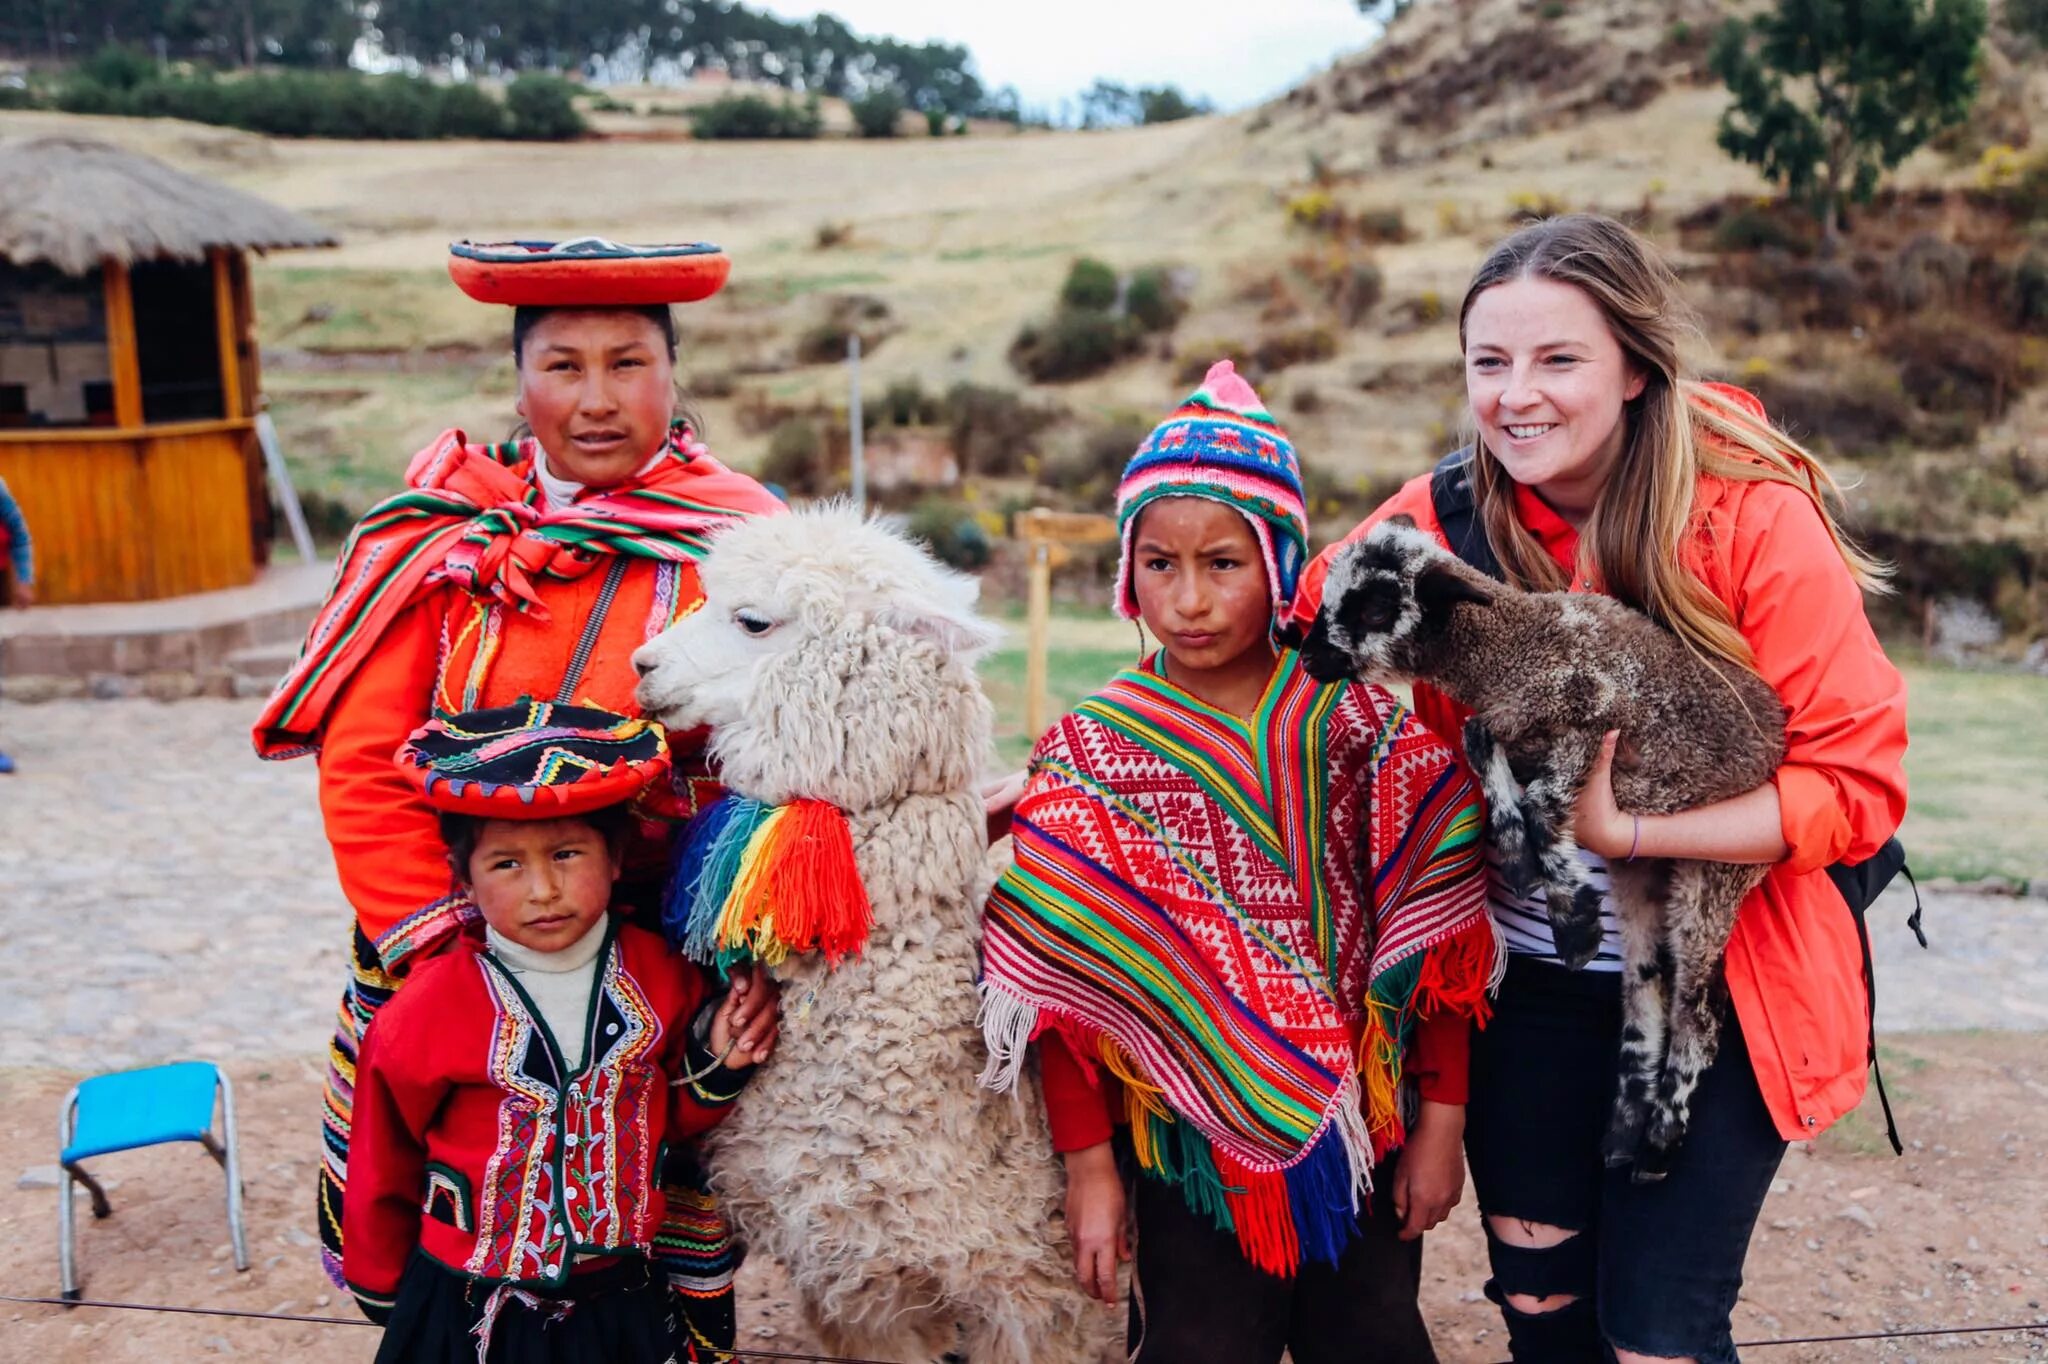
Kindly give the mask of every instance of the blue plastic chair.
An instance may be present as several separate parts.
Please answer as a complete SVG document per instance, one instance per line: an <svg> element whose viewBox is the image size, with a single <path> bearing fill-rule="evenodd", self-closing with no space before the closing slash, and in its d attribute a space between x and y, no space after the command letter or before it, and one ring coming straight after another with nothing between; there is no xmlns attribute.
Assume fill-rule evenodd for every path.
<svg viewBox="0 0 2048 1364"><path fill-rule="evenodd" d="M181 1141L198 1141L225 1170L228 1215L236 1270L249 1268L242 1222L242 1203L232 1091L227 1077L211 1062L182 1062L92 1077L75 1086L66 1098L60 1117L60 1261L63 1298L75 1301L80 1297L74 1263L73 1180L83 1183L90 1193L95 1218L106 1218L112 1210L103 1187L78 1163L93 1157L146 1146ZM221 1137L213 1133L216 1090L221 1114Z"/></svg>

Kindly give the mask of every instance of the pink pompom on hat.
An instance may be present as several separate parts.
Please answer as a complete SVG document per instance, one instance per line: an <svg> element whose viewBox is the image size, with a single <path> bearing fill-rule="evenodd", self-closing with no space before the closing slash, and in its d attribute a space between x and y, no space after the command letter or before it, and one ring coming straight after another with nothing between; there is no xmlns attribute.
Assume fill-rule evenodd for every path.
<svg viewBox="0 0 2048 1364"><path fill-rule="evenodd" d="M1252 388L1228 359L1215 362L1196 391L1146 437L1126 467L1118 488L1117 513L1121 550L1115 587L1115 609L1128 620L1139 616L1131 574L1135 525L1142 508L1163 497L1197 496L1227 505L1247 517L1262 550L1276 614L1291 600L1307 556L1308 531L1305 498L1295 447Z"/></svg>

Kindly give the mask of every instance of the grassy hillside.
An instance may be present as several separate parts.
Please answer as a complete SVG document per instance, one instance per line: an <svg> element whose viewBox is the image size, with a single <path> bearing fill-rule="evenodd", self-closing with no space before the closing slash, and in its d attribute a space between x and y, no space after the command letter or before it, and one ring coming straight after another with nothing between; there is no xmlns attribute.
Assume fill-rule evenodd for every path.
<svg viewBox="0 0 2048 1364"><path fill-rule="evenodd" d="M0 113L0 136L64 127L125 143L311 214L345 236L340 250L275 258L256 267L265 384L297 474L341 519L393 484L408 454L448 424L495 436L512 424L504 315L461 298L440 267L448 240L603 232L626 240L711 239L733 252L735 281L722 296L686 310L683 370L725 458L755 468L788 420L844 424L836 328L861 318L870 401L908 381L934 396L963 381L1015 390L1057 413L978 494L987 513L1039 499L1098 500L1127 433L1172 402L1208 360L1230 354L1250 369L1304 452L1325 534L1454 440L1462 396L1451 313L1485 245L1531 214L1589 207L1630 217L1673 255L1706 319L1697 358L1707 371L1751 385L1860 480L1858 518L1909 566L1909 598L1965 589L1993 604L2023 633L2047 616L2048 343L2009 322L2027 268L2048 312L2048 236L1979 185L1982 143L2048 127L2048 66L1990 46L1981 114L1966 135L1910 159L1885 205L1859 217L1843 257L1821 259L1797 213L1755 205L1766 187L1713 144L1725 94L1702 70L1709 31L1726 7L1708 0L1597 0L1562 7L1521 0L1419 0L1378 43L1261 110L1128 131L742 144L645 139L679 120L644 111L691 97L636 90L608 140L546 145L283 142L177 124ZM1185 317L1104 374L1028 387L1007 358L1019 329L1047 316L1070 264L1085 254L1119 269L1175 266L1189 293Z"/></svg>

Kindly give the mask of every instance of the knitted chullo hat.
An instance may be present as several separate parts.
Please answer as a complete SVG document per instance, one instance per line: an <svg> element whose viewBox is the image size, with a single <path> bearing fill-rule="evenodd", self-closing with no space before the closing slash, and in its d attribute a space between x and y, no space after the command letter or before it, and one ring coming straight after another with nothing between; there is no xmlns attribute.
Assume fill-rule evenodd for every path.
<svg viewBox="0 0 2048 1364"><path fill-rule="evenodd" d="M1298 462L1291 441L1229 359L1220 360L1210 368L1201 386L1145 438L1124 471L1117 493L1117 516L1121 547L1115 590L1116 609L1128 620L1139 616L1132 578L1133 540L1138 514L1152 502L1164 497L1197 496L1227 505L1247 517L1262 551L1276 614L1291 599L1307 555L1306 505Z"/></svg>

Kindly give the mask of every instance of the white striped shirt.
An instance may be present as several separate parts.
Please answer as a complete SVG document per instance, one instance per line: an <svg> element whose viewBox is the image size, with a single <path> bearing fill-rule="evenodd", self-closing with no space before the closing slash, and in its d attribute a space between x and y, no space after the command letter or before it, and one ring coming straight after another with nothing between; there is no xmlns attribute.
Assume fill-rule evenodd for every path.
<svg viewBox="0 0 2048 1364"><path fill-rule="evenodd" d="M1509 952L1527 955L1553 963L1558 963L1546 898L1540 887L1527 896L1516 896L1500 878L1498 853L1489 840L1486 846L1489 908ZM1602 939L1597 955L1584 969L1613 972L1621 969L1622 948L1611 893L1611 883L1604 858L1582 848L1577 853L1588 869L1590 882L1601 894L1600 918Z"/></svg>

